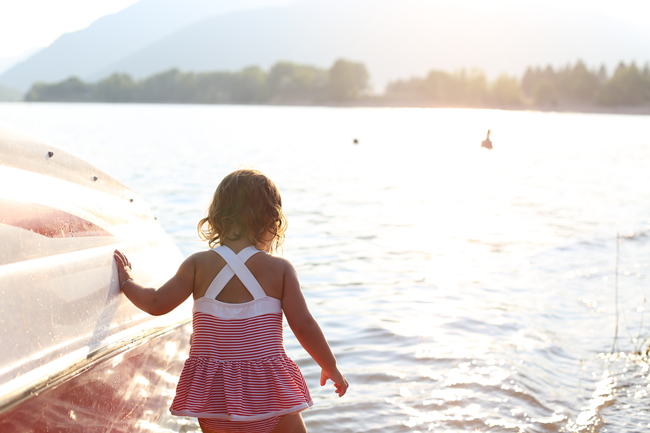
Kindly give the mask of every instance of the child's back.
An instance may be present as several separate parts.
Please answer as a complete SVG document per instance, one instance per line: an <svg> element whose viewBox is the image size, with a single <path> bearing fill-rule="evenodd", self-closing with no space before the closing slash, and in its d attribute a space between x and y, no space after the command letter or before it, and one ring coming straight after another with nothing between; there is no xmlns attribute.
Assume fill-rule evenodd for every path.
<svg viewBox="0 0 650 433"><path fill-rule="evenodd" d="M245 263L254 262L258 275L266 275L265 281L268 286L275 288L275 293L282 292L282 271L272 266L274 262L285 264L250 245L236 253L227 246L220 246L208 252L224 262L215 264L209 256L197 259L195 283L196 294L193 315L194 335L190 354L180 378L171 412L175 415L198 417L204 429L223 430L235 420L235 426L249 430L271 431L280 420L280 416L301 411L312 405L308 389L297 366L287 356L284 350L281 299L269 296ZM219 271L206 288L201 274L210 276L219 267ZM202 260L211 261L208 266L201 266ZM223 292L230 285L229 292Z"/></svg>
<svg viewBox="0 0 650 433"><path fill-rule="evenodd" d="M283 314L299 342L322 368L321 385L332 379L340 397L345 393L349 384L336 366L336 361L320 328L308 309L294 268L287 260L268 254L281 243L286 225L278 190L266 176L253 170L241 170L228 175L218 187L208 214L199 224L199 232L215 249L194 254L182 263L176 275L157 290L145 288L130 278L130 264L124 254L115 251L120 284L127 297L138 307L152 314L165 314L179 305L191 294L194 298L193 321L194 331L190 355L185 364L171 409L172 414L197 417L204 432L297 433L306 431L299 412L312 405L311 397L299 369L284 351L282 322Z"/></svg>
<svg viewBox="0 0 650 433"><path fill-rule="evenodd" d="M246 262L246 266L262 287L266 295L280 300L282 299L284 275L290 265L288 261L280 257L267 254L255 254ZM226 261L212 250L194 254L196 265L196 271L193 298L197 299L204 296L207 289L217 275L226 265ZM240 279L235 277L230 280L216 298L218 301L237 304L252 301L253 297L243 284ZM238 250L236 246L232 246L233 252L238 253L242 248Z"/></svg>

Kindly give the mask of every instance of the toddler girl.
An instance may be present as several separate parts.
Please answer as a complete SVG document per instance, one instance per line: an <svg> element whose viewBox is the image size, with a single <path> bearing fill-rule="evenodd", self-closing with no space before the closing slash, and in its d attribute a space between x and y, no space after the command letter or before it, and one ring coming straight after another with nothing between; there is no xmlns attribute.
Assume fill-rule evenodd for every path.
<svg viewBox="0 0 650 433"><path fill-rule="evenodd" d="M225 177L214 194L207 216L198 223L199 237L209 242L210 250L193 254L181 264L175 276L158 289L146 288L131 278L131 264L123 253L115 251L120 287L129 300L139 308L153 315L161 315L170 312L192 294L194 300L192 344L189 357L185 363L171 408L171 414L197 417L203 432L277 433L282 432L307 432L300 413L313 404L302 375L295 363L285 354L283 343L282 313L300 343L321 368L321 387L329 379L333 380L338 396L344 396L349 384L336 365L336 360L319 326L309 311L301 290L295 269L287 260L271 254L283 243L286 224L278 189L270 179L257 170L238 170Z"/></svg>

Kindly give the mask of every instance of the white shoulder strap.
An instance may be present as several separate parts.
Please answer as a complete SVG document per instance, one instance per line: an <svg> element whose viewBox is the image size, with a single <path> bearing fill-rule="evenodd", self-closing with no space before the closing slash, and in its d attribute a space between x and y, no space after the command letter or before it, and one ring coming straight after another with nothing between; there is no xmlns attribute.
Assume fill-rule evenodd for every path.
<svg viewBox="0 0 650 433"><path fill-rule="evenodd" d="M250 293L256 299L267 296L248 268L244 264L247 260L255 254L261 251L252 246L245 248L236 255L227 246L221 246L212 249L217 253L224 258L227 263L222 269L209 286L204 296L215 299L234 275L236 274Z"/></svg>

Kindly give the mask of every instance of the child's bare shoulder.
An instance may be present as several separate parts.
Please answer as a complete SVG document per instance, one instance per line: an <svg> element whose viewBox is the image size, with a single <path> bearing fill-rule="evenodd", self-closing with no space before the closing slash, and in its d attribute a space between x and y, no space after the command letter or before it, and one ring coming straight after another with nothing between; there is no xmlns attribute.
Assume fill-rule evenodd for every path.
<svg viewBox="0 0 650 433"><path fill-rule="evenodd" d="M291 266L291 264L289 260L281 256L273 254L267 254L263 255L278 265Z"/></svg>
<svg viewBox="0 0 650 433"><path fill-rule="evenodd" d="M226 262L217 254L216 254L211 250L207 250L194 253L187 257L186 261L190 261L196 266L201 268L206 266L210 267L215 265L215 258L219 262Z"/></svg>
<svg viewBox="0 0 650 433"><path fill-rule="evenodd" d="M283 257L275 255L267 254L263 254L265 255L260 255L266 263L266 264L275 268L285 270L283 271L290 270L294 270L293 266L290 261Z"/></svg>
<svg viewBox="0 0 650 433"><path fill-rule="evenodd" d="M272 255L266 255L272 260L271 265L275 268L279 270L285 278L297 277L297 273L292 263L287 259L283 257Z"/></svg>

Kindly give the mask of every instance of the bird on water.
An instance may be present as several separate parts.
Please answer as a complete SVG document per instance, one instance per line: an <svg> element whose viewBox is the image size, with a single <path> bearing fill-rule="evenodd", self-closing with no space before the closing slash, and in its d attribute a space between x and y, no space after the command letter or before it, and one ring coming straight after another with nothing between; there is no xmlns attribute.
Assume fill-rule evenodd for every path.
<svg viewBox="0 0 650 433"><path fill-rule="evenodd" d="M481 148L485 148L489 150L492 150L493 148L490 138L491 131L489 130L488 129L486 138L481 144Z"/></svg>

